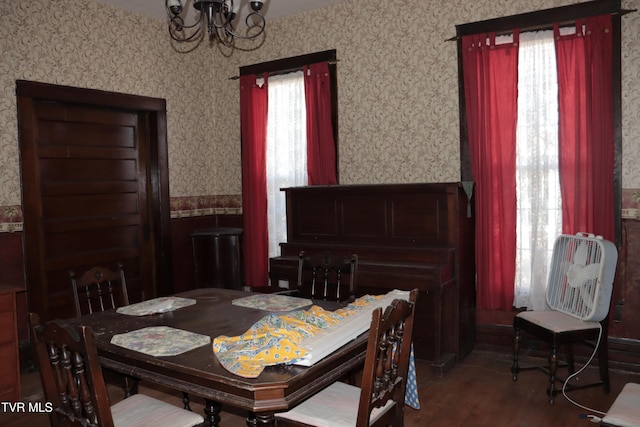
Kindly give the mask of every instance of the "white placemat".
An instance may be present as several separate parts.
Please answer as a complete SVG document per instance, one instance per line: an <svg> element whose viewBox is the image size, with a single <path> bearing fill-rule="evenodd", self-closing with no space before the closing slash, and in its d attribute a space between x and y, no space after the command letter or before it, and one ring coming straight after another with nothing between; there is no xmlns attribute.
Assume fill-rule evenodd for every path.
<svg viewBox="0 0 640 427"><path fill-rule="evenodd" d="M136 316L140 316L159 313L163 313L179 309L196 303L196 299L191 299L171 296L173 297L161 297L121 307L117 309L117 313Z"/></svg>
<svg viewBox="0 0 640 427"><path fill-rule="evenodd" d="M233 300L232 303L234 305L273 312L292 311L303 307L312 305L312 301L308 299L289 296L285 295L265 294L257 294Z"/></svg>
<svg viewBox="0 0 640 427"><path fill-rule="evenodd" d="M153 356L174 356L210 343L211 337L166 326L155 326L141 329L122 334L118 334L113 336L110 342L115 345L147 354Z"/></svg>

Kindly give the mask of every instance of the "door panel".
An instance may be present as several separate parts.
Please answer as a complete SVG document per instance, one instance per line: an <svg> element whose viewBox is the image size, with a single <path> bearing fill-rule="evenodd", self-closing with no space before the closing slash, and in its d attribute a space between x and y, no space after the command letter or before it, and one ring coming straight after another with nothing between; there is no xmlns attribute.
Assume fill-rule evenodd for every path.
<svg viewBox="0 0 640 427"><path fill-rule="evenodd" d="M91 181L87 180L82 186L82 193L58 195L43 195L42 204L43 214L49 221L64 220L71 221L72 225L78 222L116 215L120 221L124 221L128 219L139 222L140 212L138 192L96 193L101 190L91 185Z"/></svg>
<svg viewBox="0 0 640 427"><path fill-rule="evenodd" d="M83 187L87 184L86 179L90 179L92 183L99 184L106 181L121 185L137 179L137 159L93 158L89 156L113 155L106 150L98 150L80 152L68 149L62 154L69 157L61 159L46 157L60 155L60 153L46 152L40 151L42 173L45 183L56 184L76 185ZM135 154L135 147L133 147L128 154Z"/></svg>
<svg viewBox="0 0 640 427"><path fill-rule="evenodd" d="M120 97L131 100L132 96L25 82L17 82L23 187L24 227L29 310L36 311L45 319L71 316L73 304L68 269L80 270L99 264L112 266L123 261L131 303L171 292L171 284L160 277L170 277L166 264L169 217L166 160L165 116L164 100L136 97L133 103L121 102ZM42 92L34 93L33 84L51 93L51 97L42 97ZM147 110L149 104L162 110Z"/></svg>
<svg viewBox="0 0 640 427"><path fill-rule="evenodd" d="M45 253L50 254L47 258L53 258L72 257L77 254L101 252L103 253L110 252L118 253L124 249L128 249L133 253L140 253L139 244L139 225L133 225L129 227L93 227L88 230L80 230L60 232L50 232L45 234L47 237L45 248ZM91 239L87 239L87 231L92 234ZM100 243L96 249L96 242Z"/></svg>

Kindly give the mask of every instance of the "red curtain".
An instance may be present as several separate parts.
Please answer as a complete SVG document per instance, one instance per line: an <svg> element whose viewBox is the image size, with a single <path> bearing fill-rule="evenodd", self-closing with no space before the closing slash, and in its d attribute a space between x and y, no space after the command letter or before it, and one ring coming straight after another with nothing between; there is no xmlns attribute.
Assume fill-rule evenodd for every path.
<svg viewBox="0 0 640 427"><path fill-rule="evenodd" d="M601 235L608 240L615 240L613 189L614 158L615 152L612 107L612 38L611 15L603 15L586 19L584 27L582 21L576 24L577 35L560 36L558 26L555 26L559 95L559 116L560 174L562 201L563 233L574 234L578 232L588 232Z"/></svg>
<svg viewBox="0 0 640 427"><path fill-rule="evenodd" d="M240 76L240 108L242 140L242 195L244 228L243 233L245 284L253 287L268 286L268 255L266 169L267 110L268 102L267 77L264 78L264 85L260 88L256 83L256 75Z"/></svg>
<svg viewBox="0 0 640 427"><path fill-rule="evenodd" d="M516 148L518 33L514 32L514 44L495 45L495 34L466 36L462 39L464 83L468 133L473 176L475 181L476 223L477 307L487 309L511 309L513 304L515 273L516 243Z"/></svg>
<svg viewBox="0 0 640 427"><path fill-rule="evenodd" d="M318 63L304 67L306 112L307 122L307 157L308 185L328 185L337 183L336 170L336 154L331 112L331 85L328 63Z"/></svg>

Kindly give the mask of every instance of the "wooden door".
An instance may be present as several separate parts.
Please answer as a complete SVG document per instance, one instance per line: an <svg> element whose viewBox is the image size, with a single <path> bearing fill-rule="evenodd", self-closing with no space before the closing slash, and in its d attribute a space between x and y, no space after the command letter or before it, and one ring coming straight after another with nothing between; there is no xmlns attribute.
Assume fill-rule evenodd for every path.
<svg viewBox="0 0 640 427"><path fill-rule="evenodd" d="M81 270L96 265L112 266L118 261L123 263L131 303L171 292L170 272L168 188L166 154L166 112L165 100L29 82L17 81L17 95L23 195L25 262L29 311L38 312L43 319L72 317L74 313L71 287L68 273L69 269Z"/></svg>

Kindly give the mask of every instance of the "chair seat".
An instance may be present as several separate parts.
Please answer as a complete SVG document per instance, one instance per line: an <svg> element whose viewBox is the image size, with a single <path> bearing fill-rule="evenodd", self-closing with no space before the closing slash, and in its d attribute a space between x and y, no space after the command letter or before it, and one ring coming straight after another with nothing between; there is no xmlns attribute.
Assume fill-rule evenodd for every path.
<svg viewBox="0 0 640 427"><path fill-rule="evenodd" d="M599 328L599 322L585 322L575 317L558 311L551 310L549 311L524 311L517 314L516 317L541 326L555 333L595 329Z"/></svg>
<svg viewBox="0 0 640 427"><path fill-rule="evenodd" d="M115 427L155 426L156 427L190 427L202 424L205 418L197 414L148 396L141 394L136 394L117 403L111 407L111 410Z"/></svg>
<svg viewBox="0 0 640 427"><path fill-rule="evenodd" d="M602 420L603 423L610 426L629 427L636 427L640 425L640 384L632 383L627 383L622 390L607 413Z"/></svg>
<svg viewBox="0 0 640 427"><path fill-rule="evenodd" d="M360 388L340 382L336 382L289 411L276 414L276 419L281 418L304 423L312 426L321 427L352 427L356 425L360 395ZM370 424L376 421L378 418L395 405L394 401L390 399L385 406L373 409L370 419ZM327 408L332 408L328 412Z"/></svg>

